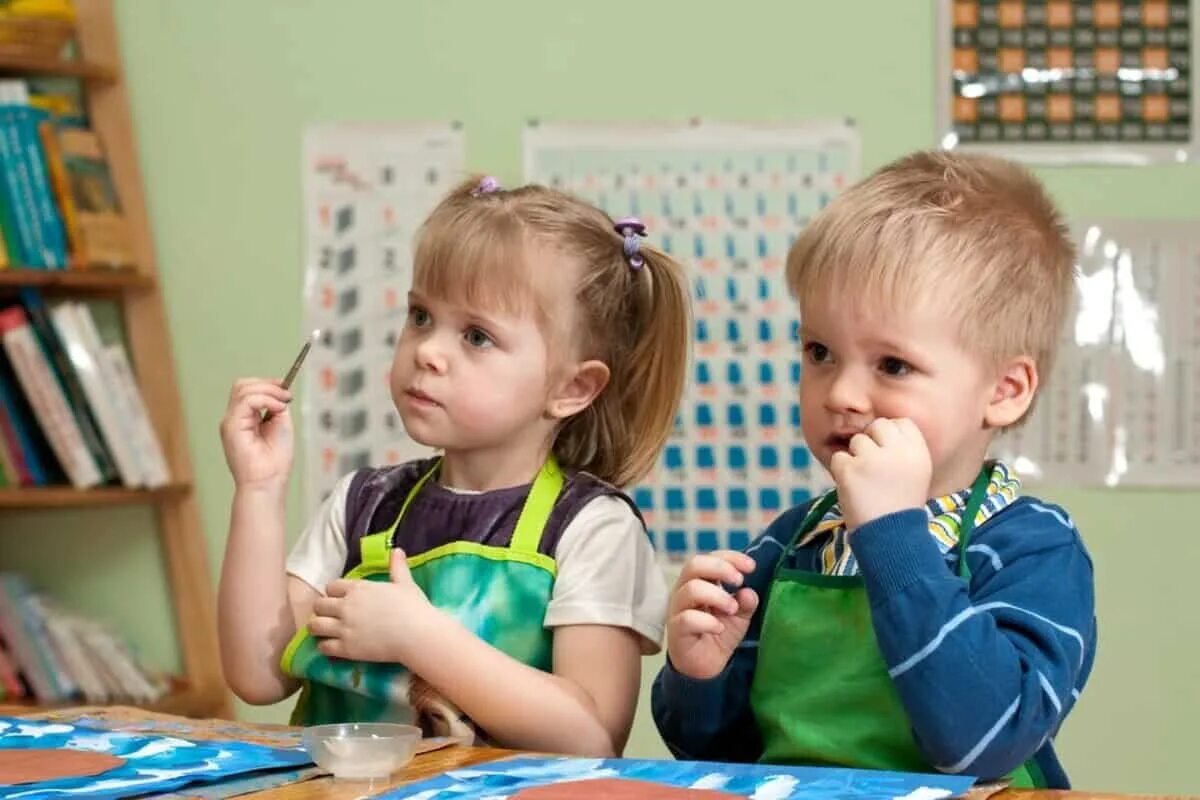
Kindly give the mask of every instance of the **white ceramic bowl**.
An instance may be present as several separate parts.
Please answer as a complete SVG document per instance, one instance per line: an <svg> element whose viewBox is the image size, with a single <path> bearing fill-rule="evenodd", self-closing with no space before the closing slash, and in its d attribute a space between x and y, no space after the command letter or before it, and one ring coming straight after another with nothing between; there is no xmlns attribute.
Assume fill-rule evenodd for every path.
<svg viewBox="0 0 1200 800"><path fill-rule="evenodd" d="M370 780L386 778L411 760L422 735L420 728L408 725L387 723L346 723L313 726L303 729L302 736L304 747L317 765L339 779L350 780Z"/></svg>

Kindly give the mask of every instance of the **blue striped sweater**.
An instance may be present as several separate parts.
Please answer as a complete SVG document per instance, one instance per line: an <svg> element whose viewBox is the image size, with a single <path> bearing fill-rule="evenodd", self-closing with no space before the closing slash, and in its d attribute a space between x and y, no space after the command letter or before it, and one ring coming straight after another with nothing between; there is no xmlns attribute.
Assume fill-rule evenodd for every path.
<svg viewBox="0 0 1200 800"><path fill-rule="evenodd" d="M1092 564L1074 524L1062 508L1023 496L975 529L968 552L969 584L957 576L955 552L944 554L929 533L927 511L918 508L894 513L862 526L849 540L868 593L874 631L921 750L936 769L988 778L1004 776L1032 757L1050 788L1069 788L1068 777L1054 751L1053 739L1081 693L1092 667L1096 645ZM763 749L749 701L769 584L782 550L809 510L807 504L785 512L746 551L757 563L745 583L762 599L745 639L722 674L710 680L695 680L679 674L668 662L655 681L652 698L653 715L665 742L677 757L700 760L755 761ZM819 572L820 539L797 549L795 567Z"/></svg>

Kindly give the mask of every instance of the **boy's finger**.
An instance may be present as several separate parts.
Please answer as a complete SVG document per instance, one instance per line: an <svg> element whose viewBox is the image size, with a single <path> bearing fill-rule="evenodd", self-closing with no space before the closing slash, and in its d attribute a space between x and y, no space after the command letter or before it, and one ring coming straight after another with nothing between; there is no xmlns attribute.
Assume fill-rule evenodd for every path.
<svg viewBox="0 0 1200 800"><path fill-rule="evenodd" d="M673 605L675 611L681 611L687 608L708 608L728 614L735 614L738 609L738 602L721 587L714 583L700 579L693 579L682 586L676 594Z"/></svg>
<svg viewBox="0 0 1200 800"><path fill-rule="evenodd" d="M705 612L694 609L686 609L672 618L672 625L677 633L684 635L698 635L709 634L718 635L724 631L724 625L714 616Z"/></svg>
<svg viewBox="0 0 1200 800"><path fill-rule="evenodd" d="M871 436L865 433L858 433L851 438L848 444L848 449L850 454L857 457L862 455L869 450L878 448L879 446Z"/></svg>
<svg viewBox="0 0 1200 800"><path fill-rule="evenodd" d="M735 598L738 608L736 615L747 619L751 618L757 609L759 602L758 594L752 589L747 588L743 588L736 593Z"/></svg>
<svg viewBox="0 0 1200 800"><path fill-rule="evenodd" d="M756 568L756 562L752 557L743 552L728 550L714 551L715 555L729 562L742 573L747 574L752 573Z"/></svg>
<svg viewBox="0 0 1200 800"><path fill-rule="evenodd" d="M694 578L711 581L727 583L736 586L740 586L743 580L742 572L730 561L714 553L697 555L687 562L680 574L679 586Z"/></svg>

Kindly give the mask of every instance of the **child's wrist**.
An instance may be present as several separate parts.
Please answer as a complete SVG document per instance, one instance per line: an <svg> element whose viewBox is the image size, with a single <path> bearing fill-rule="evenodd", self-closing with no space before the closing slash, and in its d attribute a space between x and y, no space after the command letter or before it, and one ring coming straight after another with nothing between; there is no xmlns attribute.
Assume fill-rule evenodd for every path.
<svg viewBox="0 0 1200 800"><path fill-rule="evenodd" d="M275 500L282 501L286 498L287 478L283 478L257 481L235 481L235 499Z"/></svg>
<svg viewBox="0 0 1200 800"><path fill-rule="evenodd" d="M405 610L404 615L405 619L397 623L403 628L394 642L395 660L412 669L414 660L429 652L429 642L442 638L457 621L425 599L424 602L414 604Z"/></svg>

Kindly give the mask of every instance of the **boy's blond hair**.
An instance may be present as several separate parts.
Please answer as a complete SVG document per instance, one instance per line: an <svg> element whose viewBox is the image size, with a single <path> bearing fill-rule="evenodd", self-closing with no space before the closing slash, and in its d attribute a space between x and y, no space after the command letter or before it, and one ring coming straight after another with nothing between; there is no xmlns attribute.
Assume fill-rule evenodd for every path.
<svg viewBox="0 0 1200 800"><path fill-rule="evenodd" d="M464 181L437 206L418 233L414 258L414 287L435 296L458 299L479 307L537 316L553 357L571 349L578 358L602 360L610 370L609 383L588 408L563 422L552 449L563 468L586 471L620 487L645 475L654 464L672 428L686 376L690 329L690 303L683 270L672 258L642 241L639 248L645 264L634 270L623 254L624 240L607 214L578 198L537 184L480 193L479 177ZM562 329L542 287L550 277L536 274L528 254L531 244L563 256L563 269L576 268L577 323L574 330Z"/></svg>
<svg viewBox="0 0 1200 800"><path fill-rule="evenodd" d="M789 252L786 270L788 286L803 310L811 303L867 297L897 305L920 299L935 301L958 320L964 346L995 365L1018 355L1033 357L1043 382L1050 375L1062 327L1073 297L1074 248L1059 213L1035 176L1016 164L991 156L932 151L910 154L886 166L840 195L804 230Z"/></svg>

